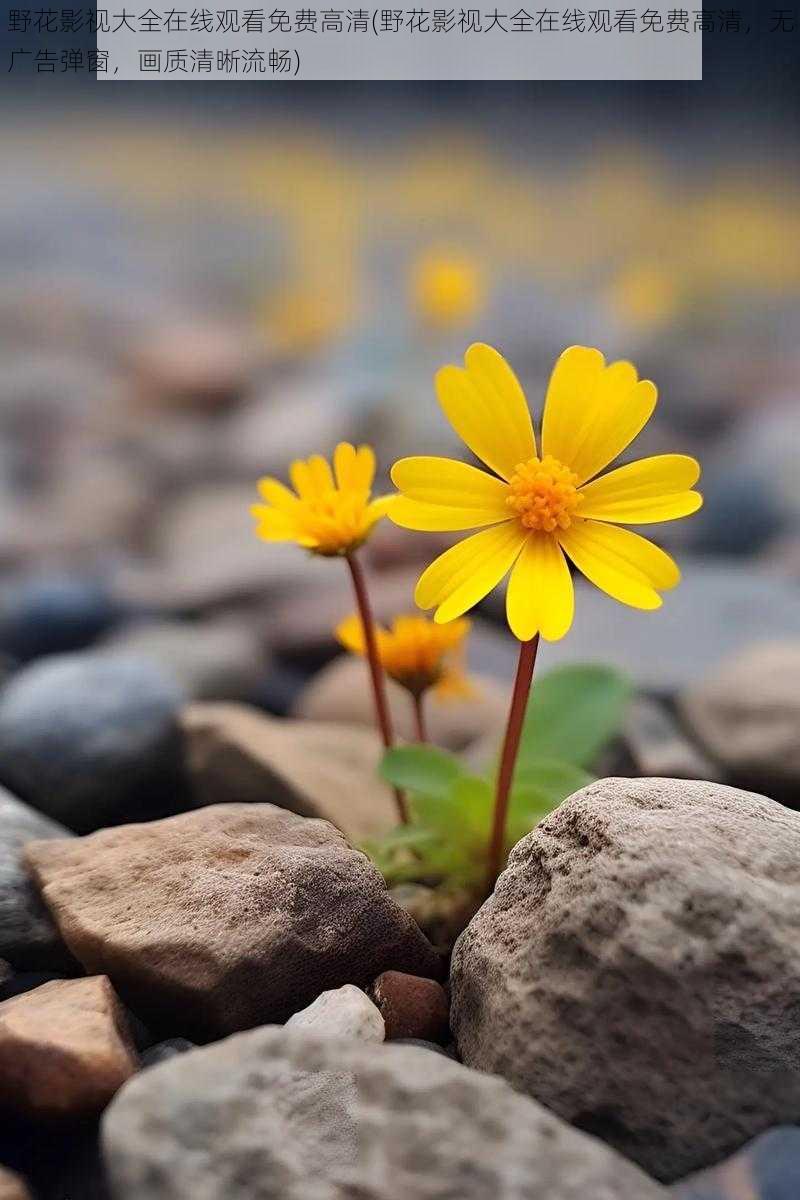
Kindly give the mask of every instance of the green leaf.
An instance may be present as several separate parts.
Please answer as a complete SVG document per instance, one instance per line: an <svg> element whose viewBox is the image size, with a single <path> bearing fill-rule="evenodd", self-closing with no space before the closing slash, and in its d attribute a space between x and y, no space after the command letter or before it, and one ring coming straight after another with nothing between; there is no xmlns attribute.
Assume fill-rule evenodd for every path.
<svg viewBox="0 0 800 1200"><path fill-rule="evenodd" d="M453 785L462 774L462 768L457 758L431 746L413 745L393 748L385 752L380 767L382 777L397 788L430 797L443 799L447 797Z"/></svg>
<svg viewBox="0 0 800 1200"><path fill-rule="evenodd" d="M537 759L556 759L582 767L589 766L603 747L619 730L633 690L631 682L626 676L608 666L588 664L556 668L534 682L524 724L518 762L521 770Z"/></svg>
<svg viewBox="0 0 800 1200"><path fill-rule="evenodd" d="M516 770L513 784L514 790L532 789L544 795L553 808L568 796L593 781L593 776L574 764L554 759L533 758L522 763Z"/></svg>

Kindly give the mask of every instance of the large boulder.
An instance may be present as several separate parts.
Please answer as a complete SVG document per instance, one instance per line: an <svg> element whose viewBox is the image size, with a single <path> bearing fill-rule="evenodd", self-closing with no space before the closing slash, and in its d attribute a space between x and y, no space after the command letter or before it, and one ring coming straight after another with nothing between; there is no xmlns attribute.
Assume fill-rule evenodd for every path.
<svg viewBox="0 0 800 1200"><path fill-rule="evenodd" d="M187 1054L144 1073L121 1092L103 1118L104 1149L115 1200L255 1200L437 1200L451 1197L466 1200L656 1200L666 1192L598 1141L573 1129L496 1078L482 1075L424 1049L339 1042L264 1027Z"/></svg>
<svg viewBox="0 0 800 1200"><path fill-rule="evenodd" d="M101 1111L121 1085L138 1069L137 1057L121 1006L107 978L99 977L54 981L0 1003L0 1112L48 1120L87 1117Z"/></svg>
<svg viewBox="0 0 800 1200"><path fill-rule="evenodd" d="M110 824L176 810L182 787L182 756L177 714L184 694L151 662L86 654L47 657L18 673L0 694L0 780L26 802L79 833Z"/></svg>
<svg viewBox="0 0 800 1200"><path fill-rule="evenodd" d="M37 892L22 859L22 849L25 843L34 839L67 838L69 831L19 801L4 788L0 788L0 955L20 971L73 969L76 964L64 945L52 920Z"/></svg>
<svg viewBox="0 0 800 1200"><path fill-rule="evenodd" d="M88 971L108 974L126 1001L155 1027L208 1039L271 1020L283 1021L327 990L349 982L365 988L380 971L392 967L424 975L440 971L439 959L412 919L390 899L380 873L327 822L304 818L267 804L234 804L209 807L160 821L105 830L77 840L30 843L26 854L43 895L70 949Z"/></svg>
<svg viewBox="0 0 800 1200"><path fill-rule="evenodd" d="M679 699L684 720L709 752L737 782L787 794L786 798L800 805L800 638L754 643L722 663L702 681L687 689Z"/></svg>
<svg viewBox="0 0 800 1200"><path fill-rule="evenodd" d="M0 1166L0 1200L30 1200L30 1193L23 1179L14 1173L6 1170Z"/></svg>
<svg viewBox="0 0 800 1200"><path fill-rule="evenodd" d="M203 805L225 802L268 802L307 816L316 816L329 820L355 841L376 835L396 825L397 816L391 791L377 774L383 748L375 730L332 722L296 721L269 717L248 706L229 704L193 704L184 709L181 716L189 775L195 803Z"/></svg>
<svg viewBox="0 0 800 1200"><path fill-rule="evenodd" d="M705 782L658 779L604 779L574 794L516 846L494 892L459 939L453 955L451 1024L465 1063L502 1076L577 1126L598 1134L660 1179L673 1180L719 1160L768 1126L798 1118L800 1098L800 815L764 797Z"/></svg>

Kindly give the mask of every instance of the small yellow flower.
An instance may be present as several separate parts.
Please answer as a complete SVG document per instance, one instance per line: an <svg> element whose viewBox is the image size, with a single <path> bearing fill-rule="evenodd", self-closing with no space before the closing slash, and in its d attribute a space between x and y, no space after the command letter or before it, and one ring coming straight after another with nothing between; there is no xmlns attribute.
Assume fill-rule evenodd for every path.
<svg viewBox="0 0 800 1200"><path fill-rule="evenodd" d="M292 541L316 554L324 556L346 555L363 543L378 520L384 516L395 499L391 496L370 500L375 470L375 455L369 446L361 446L357 449L348 443L340 443L333 453L333 472L326 458L315 454L307 460L295 460L290 467L290 477L294 492L274 478L266 477L258 481L258 490L266 503L252 505L251 512L256 521L256 535L263 540L277 542Z"/></svg>
<svg viewBox="0 0 800 1200"><path fill-rule="evenodd" d="M379 659L387 675L417 697L433 686L441 696L468 696L474 694L463 669L463 650L470 623L465 619L437 625L422 615L396 617L389 629L374 627ZM365 656L365 643L361 619L354 614L339 624L336 635L341 644L353 653Z"/></svg>
<svg viewBox="0 0 800 1200"><path fill-rule="evenodd" d="M564 350L551 376L544 407L541 458L524 394L505 358L489 346L476 343L466 352L464 369L447 365L436 374L438 400L455 431L494 475L464 463L433 457L405 458L395 464L391 476L401 494L389 515L400 527L429 531L454 531L488 527L451 547L429 566L418 582L414 598L421 608L436 608L434 620L448 623L479 602L511 571L506 601L509 625L516 638L526 642L539 633L547 640L560 640L572 625L574 605L573 585L565 554L589 580L618 601L642 609L656 609L663 603L659 592L676 586L681 575L673 559L650 541L617 524L659 522L689 515L702 505L701 495L692 489L701 471L693 457L669 454L642 459L598 476L639 434L653 412L658 394L652 381L639 381L635 367L624 361L607 364L599 350L577 346Z"/></svg>
<svg viewBox="0 0 800 1200"><path fill-rule="evenodd" d="M476 264L465 256L431 252L416 263L412 275L412 298L423 322L440 327L449 327L465 322L474 316L482 306L484 289L481 273Z"/></svg>

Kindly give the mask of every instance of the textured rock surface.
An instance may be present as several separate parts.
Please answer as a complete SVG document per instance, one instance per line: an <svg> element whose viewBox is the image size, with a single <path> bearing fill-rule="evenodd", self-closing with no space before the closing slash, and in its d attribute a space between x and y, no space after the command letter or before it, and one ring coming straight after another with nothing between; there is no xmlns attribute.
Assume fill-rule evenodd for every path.
<svg viewBox="0 0 800 1200"><path fill-rule="evenodd" d="M361 989L349 984L337 989L324 992L308 1007L293 1015L286 1024L287 1029L303 1030L320 1036L351 1039L375 1043L383 1042L385 1035L384 1019L376 1006Z"/></svg>
<svg viewBox="0 0 800 1200"><path fill-rule="evenodd" d="M268 717L247 706L228 704L194 704L183 710L181 721L185 736L186 754L195 803L269 802L302 815L324 817L355 840L388 830L396 823L396 811L390 789L380 781L377 771L383 749L375 730L335 723L290 721Z"/></svg>
<svg viewBox="0 0 800 1200"><path fill-rule="evenodd" d="M52 982L0 1004L0 1110L43 1118L74 1118L99 1112L119 1088L137 1069L136 1056L118 999L106 976Z"/></svg>
<svg viewBox="0 0 800 1200"><path fill-rule="evenodd" d="M603 1137L659 1178L673 1180L722 1159L760 1131L800 1113L800 815L758 795L697 781L606 779L572 795L515 848L495 892L458 941L453 957L451 1025L466 1063L499 1074L570 1121Z"/></svg>
<svg viewBox="0 0 800 1200"><path fill-rule="evenodd" d="M703 681L686 691L679 702L688 725L709 751L737 780L766 788L777 786L798 788L800 781L800 639L755 644L723 663Z"/></svg>
<svg viewBox="0 0 800 1200"><path fill-rule="evenodd" d="M180 785L180 741L176 715L183 693L149 662L108 658L93 653L49 657L28 667L13 678L0 695L0 779L25 801L78 832L173 810Z"/></svg>
<svg viewBox="0 0 800 1200"><path fill-rule="evenodd" d="M658 1200L666 1192L602 1144L573 1129L496 1078L476 1073L439 1055L412 1047L358 1046L265 1027L181 1057L145 1073L122 1091L104 1117L104 1147L116 1200L350 1200L487 1200Z"/></svg>
<svg viewBox="0 0 800 1200"><path fill-rule="evenodd" d="M371 993L384 1021L387 1040L400 1039L412 1039L433 1042L445 1041L448 1033L449 1004L445 990L437 981L413 976L397 971L388 971L382 973L374 982Z"/></svg>
<svg viewBox="0 0 800 1200"><path fill-rule="evenodd" d="M30 1194L24 1182L18 1175L6 1170L0 1165L0 1200L30 1200Z"/></svg>
<svg viewBox="0 0 800 1200"><path fill-rule="evenodd" d="M395 967L427 974L437 973L438 959L412 919L391 900L378 871L327 822L307 819L266 804L213 806L161 821L106 830L79 840L31 843L26 852L44 896L70 949L89 972L106 972L133 1009L156 1025L209 1038L269 1020L283 1021L328 989L350 982L364 987L383 969Z"/></svg>
<svg viewBox="0 0 800 1200"><path fill-rule="evenodd" d="M313 721L336 721L373 727L375 718L366 665L361 659L349 655L338 657L315 675L298 700L295 715ZM508 709L508 688L487 676L472 676L477 695L469 698L440 698L435 695L429 697L426 710L430 738L435 743L456 750L463 748L490 730L496 730L499 738ZM412 741L416 739L412 710L407 692L392 681L387 680L387 692L396 733L401 738Z"/></svg>
<svg viewBox="0 0 800 1200"><path fill-rule="evenodd" d="M50 969L57 970L76 965L64 945L49 914L40 899L22 859L22 848L27 841L34 839L64 838L69 836L68 831L16 799L4 789L0 787L0 955L20 970Z"/></svg>
<svg viewBox="0 0 800 1200"><path fill-rule="evenodd" d="M795 1200L800 1192L800 1128L792 1125L773 1129L761 1135L725 1162L684 1180L673 1189L674 1200Z"/></svg>

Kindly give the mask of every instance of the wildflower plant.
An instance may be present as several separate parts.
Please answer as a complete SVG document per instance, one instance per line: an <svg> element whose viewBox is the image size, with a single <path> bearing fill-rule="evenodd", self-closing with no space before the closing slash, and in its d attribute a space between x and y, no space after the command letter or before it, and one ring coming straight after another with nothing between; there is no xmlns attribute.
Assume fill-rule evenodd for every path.
<svg viewBox="0 0 800 1200"><path fill-rule="evenodd" d="M407 691L411 698L418 742L428 742L424 705L426 695L431 689L445 697L470 696L475 693L465 674L463 663L465 639L471 623L464 618L442 625L420 615L397 616L387 630L376 626L375 640L378 657L387 675ZM363 656L367 653L363 625L358 615L354 614L337 626L336 635L341 644L352 653Z"/></svg>
<svg viewBox="0 0 800 1200"><path fill-rule="evenodd" d="M258 481L258 490L264 502L251 506L251 514L256 520L256 535L266 542L294 542L312 553L323 557L343 559L348 566L362 628L366 656L369 666L378 727L385 747L390 748L394 742L390 710L387 702L384 675L378 652L373 618L364 573L356 553L394 501L392 496L372 499L372 488L375 472L375 457L371 447L339 443L334 452L332 465L320 455L292 462L289 474L294 491L275 478L265 477ZM407 820L406 802L401 792L396 790L395 795L401 823Z"/></svg>
<svg viewBox="0 0 800 1200"><path fill-rule="evenodd" d="M568 560L592 583L623 604L650 611L661 607L663 592L677 585L681 575L675 561L654 543L624 527L685 517L700 508L702 497L693 489L701 471L697 462L686 455L664 454L636 461L601 474L638 434L654 412L658 393L653 382L639 379L635 367L626 361L607 364L599 350L576 345L564 351L553 370L544 403L540 451L524 392L507 361L491 346L476 344L467 349L464 367L446 366L436 376L437 399L454 430L489 470L441 457L410 457L396 463L391 474L400 494L389 515L396 524L416 531L478 531L445 551L421 575L414 596L421 609L434 608L434 621L444 623L459 618L509 575L505 610L511 631L520 643L520 655L496 785L488 855L487 886L490 890L502 866L510 795L540 637L550 642L564 637L574 620L574 591Z"/></svg>

